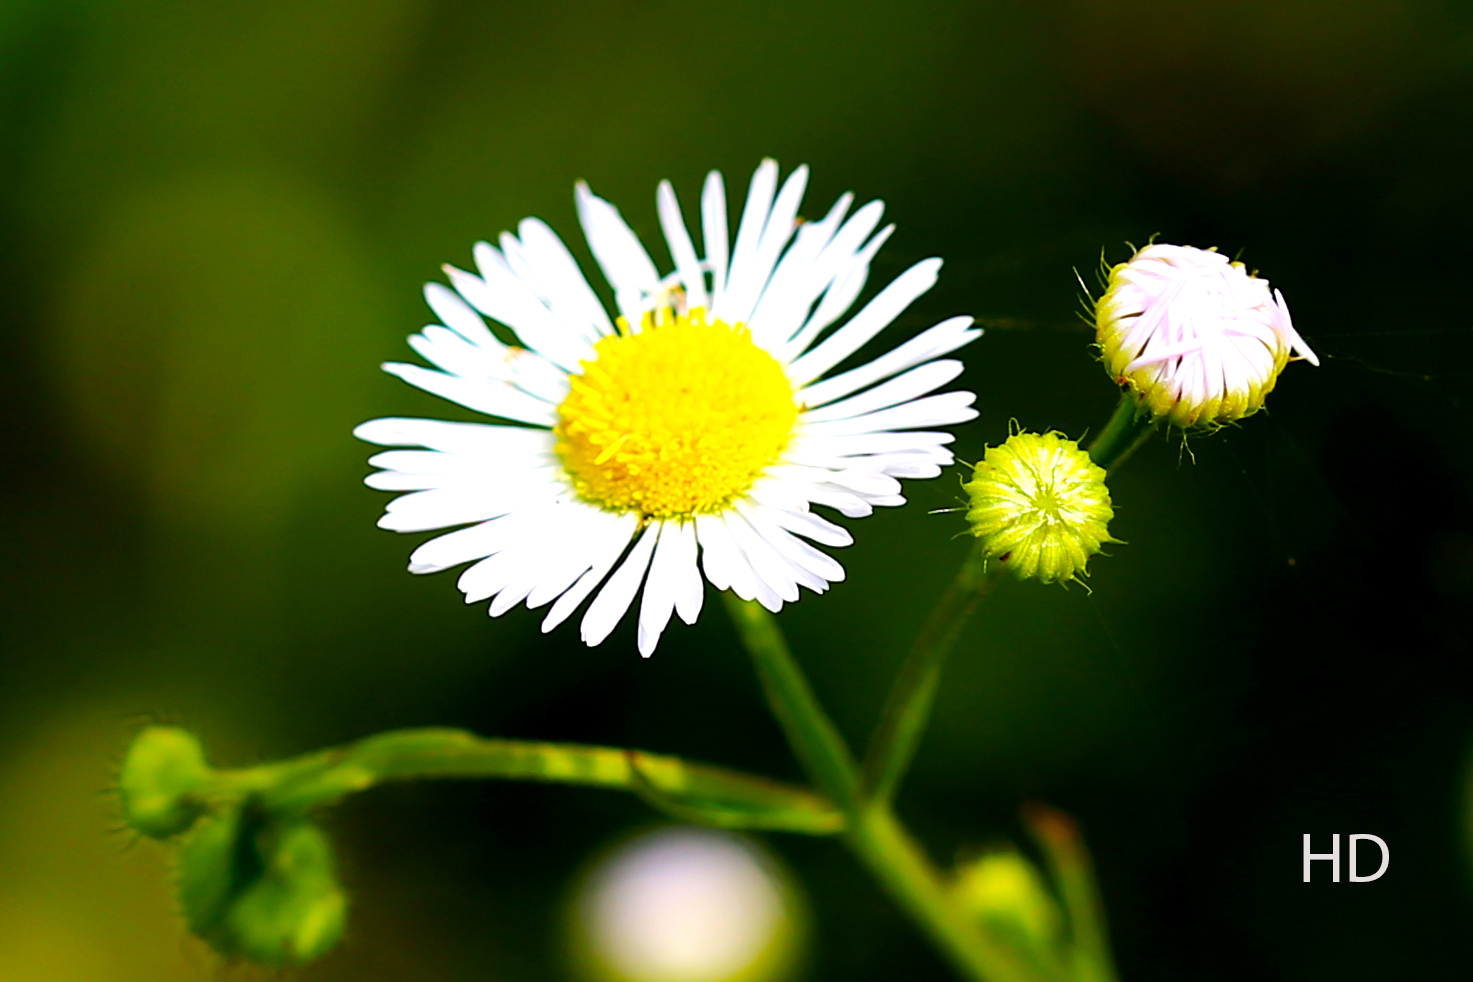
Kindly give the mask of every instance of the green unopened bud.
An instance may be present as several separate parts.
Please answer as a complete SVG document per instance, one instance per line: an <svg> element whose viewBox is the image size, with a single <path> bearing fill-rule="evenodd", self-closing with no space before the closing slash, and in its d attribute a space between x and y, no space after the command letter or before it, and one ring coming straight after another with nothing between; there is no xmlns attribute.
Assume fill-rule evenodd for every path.
<svg viewBox="0 0 1473 982"><path fill-rule="evenodd" d="M329 951L342 936L346 918L346 897L335 876L331 846L325 834L313 824L301 821L279 824L247 810L233 809L203 819L183 842L177 859L179 900L189 928L227 958L243 958L272 968L309 963Z"/></svg>
<svg viewBox="0 0 1473 982"><path fill-rule="evenodd" d="M1036 578L1045 583L1066 582L1085 572L1086 562L1107 542L1113 542L1106 525L1114 516L1103 470L1076 443L1057 433L1019 433L1012 434L1002 445L988 449L965 488L970 497L967 518L974 535L978 536L989 560L1004 564L1020 578Z"/></svg>
<svg viewBox="0 0 1473 982"><path fill-rule="evenodd" d="M1216 251L1153 243L1109 271L1106 292L1095 305L1097 339L1108 372L1122 385L1135 391L1144 409L1180 427L1217 426L1258 411L1292 354L1317 365L1319 359L1294 329L1283 294Z"/></svg>
<svg viewBox="0 0 1473 982"><path fill-rule="evenodd" d="M1052 952L1060 941L1062 917L1058 905L1033 864L1015 851L1010 849L989 853L960 865L953 886L954 896L962 906L995 930L1009 937L1022 948L1038 953Z"/></svg>
<svg viewBox="0 0 1473 982"><path fill-rule="evenodd" d="M139 733L126 753L118 778L118 789L125 821L134 830L154 838L164 838L186 831L203 813L206 807L201 795L213 782L213 773L206 763L201 745L193 735L181 729L151 725Z"/></svg>

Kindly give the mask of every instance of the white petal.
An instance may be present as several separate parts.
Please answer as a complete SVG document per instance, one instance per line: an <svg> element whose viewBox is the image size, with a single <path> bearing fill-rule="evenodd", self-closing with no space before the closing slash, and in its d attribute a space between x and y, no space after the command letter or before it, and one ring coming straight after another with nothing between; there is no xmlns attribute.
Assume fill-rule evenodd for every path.
<svg viewBox="0 0 1473 982"><path fill-rule="evenodd" d="M942 260L933 258L919 262L889 284L852 319L815 348L799 358L789 366L789 378L796 385L804 385L826 372L871 339L922 294L929 290L937 280Z"/></svg>
<svg viewBox="0 0 1473 982"><path fill-rule="evenodd" d="M505 497L518 488L524 491L537 487L553 490L560 474L554 462L505 460L499 462L479 461L476 468L459 471L448 469L437 472L387 470L366 476L365 484L378 490L395 491L413 491L443 488L460 488L470 493L484 493Z"/></svg>
<svg viewBox="0 0 1473 982"><path fill-rule="evenodd" d="M856 417L808 424L804 428L805 432L817 435L840 435L919 427L957 424L975 418L978 413L970 407L976 396L968 392L949 392L916 400L912 402Z"/></svg>
<svg viewBox="0 0 1473 982"><path fill-rule="evenodd" d="M556 423L557 415L554 406L504 382L493 380L472 380L429 370L420 366L401 363L388 363L382 366L384 370L423 390L450 400L471 409L494 416L551 427Z"/></svg>
<svg viewBox="0 0 1473 982"><path fill-rule="evenodd" d="M500 552L529 536L540 535L551 514L545 509L532 508L521 510L431 539L420 546L411 554L409 568L411 572L420 574L437 572Z"/></svg>
<svg viewBox="0 0 1473 982"><path fill-rule="evenodd" d="M593 341L613 333L613 326L606 311L586 279L574 258L557 234L545 223L535 218L528 218L519 223L518 229L526 258L539 273L549 292L546 299L553 312L566 323L577 328L585 339Z"/></svg>
<svg viewBox="0 0 1473 982"><path fill-rule="evenodd" d="M808 510L810 502L804 493L805 489L804 485L764 473L754 481L746 494L753 499L766 505L788 511L801 512Z"/></svg>
<svg viewBox="0 0 1473 982"><path fill-rule="evenodd" d="M519 583L509 584L496 594L488 608L488 612L491 617L499 617L524 600L535 584L538 571L538 565L534 556L525 556L518 569L521 579Z"/></svg>
<svg viewBox="0 0 1473 982"><path fill-rule="evenodd" d="M723 297L723 319L730 323L746 322L750 319L757 302L768 283L782 250L794 233L797 214L808 177L808 168L802 165L786 180L764 223L762 234L750 259L744 261L740 250L734 260L727 292Z"/></svg>
<svg viewBox="0 0 1473 982"><path fill-rule="evenodd" d="M354 429L353 434L357 439L383 446L419 446L456 454L494 454L510 449L528 452L539 449L552 450L553 436L548 429L526 427L413 418L389 417L365 422Z"/></svg>
<svg viewBox="0 0 1473 982"><path fill-rule="evenodd" d="M391 501L377 523L380 528L401 532L427 531L484 521L507 513L517 508L548 498L556 490L516 487L501 495L494 494L490 488L458 485L404 494Z"/></svg>
<svg viewBox="0 0 1473 982"><path fill-rule="evenodd" d="M845 547L853 544L853 538L846 529L810 512L793 512L769 507L763 509L763 514L776 524L792 532L822 544L837 547Z"/></svg>
<svg viewBox="0 0 1473 982"><path fill-rule="evenodd" d="M871 261L895 229L894 225L887 226L855 252L842 253L837 249L839 241L848 227L863 215L865 209L860 209L820 257L820 261L826 268L831 257L834 261L833 269L825 272L827 285L816 308L804 324L783 347L784 361L790 361L809 348L826 328L844 314L852 305L867 281ZM872 214L878 215L880 202L871 202L876 208Z"/></svg>
<svg viewBox="0 0 1473 982"><path fill-rule="evenodd" d="M838 269L838 262L821 262L824 249L829 244L852 200L852 194L844 194L823 219L800 227L793 245L784 254L748 321L755 343L766 350L777 350L796 333L807 317L813 304L830 283Z"/></svg>
<svg viewBox="0 0 1473 982"><path fill-rule="evenodd" d="M606 523L599 531L587 554L590 568L578 578L577 582L555 602L541 625L542 632L546 634L567 618L588 595L597 587L620 557L637 528L637 518L631 513L619 515L605 512Z"/></svg>
<svg viewBox="0 0 1473 982"><path fill-rule="evenodd" d="M809 487L807 494L812 502L834 508L847 518L858 518L867 517L874 511L871 503L861 496L835 487L831 485L824 484Z"/></svg>
<svg viewBox="0 0 1473 982"><path fill-rule="evenodd" d="M657 191L657 207L662 228L673 258L681 281L685 285L688 307L709 309L709 303L695 250L681 212L673 187L669 181L661 181Z"/></svg>
<svg viewBox="0 0 1473 982"><path fill-rule="evenodd" d="M659 535L642 596L638 622L637 641L641 657L650 657L673 613L677 596L685 581L684 570L681 565L684 558L679 518L655 524L652 534L656 528Z"/></svg>
<svg viewBox="0 0 1473 982"><path fill-rule="evenodd" d="M1127 365L1125 369L1127 373L1166 361L1197 354L1204 348L1204 340L1199 337L1193 337L1172 344L1152 345L1142 354Z"/></svg>
<svg viewBox="0 0 1473 982"><path fill-rule="evenodd" d="M816 383L800 391L797 396L801 403L811 408L816 408L875 382L952 351L981 336L983 332L980 328L972 329L973 317L958 316L939 323L887 353L864 365Z"/></svg>
<svg viewBox="0 0 1473 982"><path fill-rule="evenodd" d="M678 528L680 535L680 554L677 561L683 580L678 584L675 601L676 612L686 624L694 624L702 608L704 596L704 583L698 565L698 543L694 521L685 520L679 523Z"/></svg>
<svg viewBox="0 0 1473 982"><path fill-rule="evenodd" d="M1288 339L1294 351L1315 366L1319 366L1320 362L1318 357L1307 344L1294 328L1292 322L1287 305L1280 291L1275 288L1274 295L1278 312L1280 316L1280 325Z"/></svg>
<svg viewBox="0 0 1473 982"><path fill-rule="evenodd" d="M864 463L867 458L860 458L852 466L837 470L808 467L796 464L786 463L770 468L771 472L786 478L812 485L828 485L867 496L897 494L901 486L892 478L887 477L876 468L871 468Z"/></svg>
<svg viewBox="0 0 1473 982"><path fill-rule="evenodd" d="M798 600L798 586L789 563L768 543L759 535L738 511L731 510L719 516L746 557L759 578L784 601L791 602Z"/></svg>
<svg viewBox="0 0 1473 982"><path fill-rule="evenodd" d="M491 558L470 568L462 576L459 583L468 603L495 595L488 611L491 616L499 616L523 600L527 600L529 608L535 606L530 595L538 594L548 599L566 589L589 564L586 546L588 538L575 522L578 502L564 501L561 511L535 519L536 534L522 536ZM491 570L493 560L500 565L500 570Z"/></svg>
<svg viewBox="0 0 1473 982"><path fill-rule="evenodd" d="M444 285L431 282L424 286L424 296L428 304L444 325L453 330L469 342L489 351L500 352L506 347L494 337L480 316L459 296Z"/></svg>
<svg viewBox="0 0 1473 982"><path fill-rule="evenodd" d="M825 583L842 581L845 577L843 567L831 557L802 541L782 527L770 510L756 504L738 501L736 508L759 535L788 562L817 576Z"/></svg>
<svg viewBox="0 0 1473 982"><path fill-rule="evenodd" d="M813 435L800 430L795 436L789 450L791 455L848 457L864 454L892 453L910 450L931 449L953 442L955 436L943 431L905 431L826 436Z"/></svg>
<svg viewBox="0 0 1473 982"><path fill-rule="evenodd" d="M620 566L609 579L590 605L581 622L581 637L589 647L598 645L606 638L626 612L638 592L645 575L658 537L659 524L651 524L645 530Z"/></svg>
<svg viewBox="0 0 1473 982"><path fill-rule="evenodd" d="M954 360L940 360L927 363L859 394L803 414L805 425L829 419L842 419L890 407L925 395L955 379L963 370L962 362Z"/></svg>
<svg viewBox="0 0 1473 982"><path fill-rule="evenodd" d="M698 540L702 550L702 563L707 579L719 589L730 589L743 600L753 600L757 594L757 577L719 517L708 514L698 514L695 519Z"/></svg>
<svg viewBox="0 0 1473 982"><path fill-rule="evenodd" d="M754 267L757 250L764 230L776 185L778 170L777 162L769 158L762 161L751 180L738 232L725 288L713 310L713 319L735 324L741 319L731 316L734 298L739 300L746 288L741 281Z"/></svg>
<svg viewBox="0 0 1473 982"><path fill-rule="evenodd" d="M464 571L457 581L457 588L463 593L466 604L482 602L500 593L517 575L520 558L516 552L497 552L479 561Z"/></svg>
<svg viewBox="0 0 1473 982"><path fill-rule="evenodd" d="M491 379L508 382L535 398L555 406L560 405L569 391L568 376L536 353L522 348L503 348L498 352L470 343L457 333L437 325L425 327L420 334L410 336L409 343L417 353L446 372L472 380Z"/></svg>
<svg viewBox="0 0 1473 982"><path fill-rule="evenodd" d="M614 544L615 558L628 538L628 534L619 523L610 521L611 515L603 509L574 499L565 519L565 533L559 540L547 543L545 551L555 559L549 565L541 581L527 597L528 608L539 607L562 595L589 569L597 566L604 548L601 544L606 539Z"/></svg>
<svg viewBox="0 0 1473 982"><path fill-rule="evenodd" d="M615 206L593 194L585 183L579 182L574 189L578 213L591 250L619 300L622 315L633 325L638 323L643 310L637 299L659 290L659 278L656 268L641 243L622 218Z"/></svg>
<svg viewBox="0 0 1473 982"><path fill-rule="evenodd" d="M581 362L594 358L592 346L576 329L558 319L529 285L516 275L499 252L487 243L479 241L472 250L481 276L476 276L448 265L443 268L456 290L476 309L513 329L522 345L540 354L566 372L576 372Z"/></svg>
<svg viewBox="0 0 1473 982"><path fill-rule="evenodd" d="M931 479L941 476L943 469L941 465L925 463L901 464L887 465L883 471L888 475L908 479Z"/></svg>
<svg viewBox="0 0 1473 982"><path fill-rule="evenodd" d="M719 171L711 171L706 178L701 201L703 242L712 277L712 308L717 307L724 292L728 267L729 247L726 201L722 176Z"/></svg>

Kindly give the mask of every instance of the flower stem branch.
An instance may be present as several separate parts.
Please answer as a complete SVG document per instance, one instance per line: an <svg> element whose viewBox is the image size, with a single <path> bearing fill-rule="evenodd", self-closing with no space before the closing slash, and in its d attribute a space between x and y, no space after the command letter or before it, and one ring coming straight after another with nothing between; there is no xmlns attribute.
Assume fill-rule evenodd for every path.
<svg viewBox="0 0 1473 982"><path fill-rule="evenodd" d="M869 746L864 765L863 794L867 801L890 802L917 750L932 707L944 662L979 601L998 583L1003 569L999 564L989 571L981 542L974 545L952 581L927 618L896 679Z"/></svg>
<svg viewBox="0 0 1473 982"><path fill-rule="evenodd" d="M1142 411L1138 400L1134 393L1127 390L1122 393L1116 408L1106 426L1089 446L1088 451L1095 463L1109 471L1121 464L1151 437L1159 422L1151 418L1150 413Z"/></svg>
<svg viewBox="0 0 1473 982"><path fill-rule="evenodd" d="M709 814L717 825L828 835L842 830L845 816L830 803L809 790L723 768L688 762L676 757L609 747L482 738L463 730L431 728L388 731L351 744L238 771L209 769L176 789L168 787L169 767L128 766L158 748L179 741L173 728L152 727L140 733L125 763L120 789L129 824L146 832L149 810L181 811L169 797L189 799L201 806L182 813L201 813L227 800L251 799L262 811L282 819L300 816L350 794L392 781L428 779L494 779L551 782L629 791L679 808L684 818Z"/></svg>
<svg viewBox="0 0 1473 982"><path fill-rule="evenodd" d="M755 663L768 700L796 755L815 781L849 815L844 837L859 859L932 938L964 977L980 982L1048 982L1047 978L1030 968L994 939L952 898L941 875L884 802L867 802L859 797L859 770L843 739L818 702L798 665L793 659L775 619L761 605L726 594L727 604L741 637Z"/></svg>

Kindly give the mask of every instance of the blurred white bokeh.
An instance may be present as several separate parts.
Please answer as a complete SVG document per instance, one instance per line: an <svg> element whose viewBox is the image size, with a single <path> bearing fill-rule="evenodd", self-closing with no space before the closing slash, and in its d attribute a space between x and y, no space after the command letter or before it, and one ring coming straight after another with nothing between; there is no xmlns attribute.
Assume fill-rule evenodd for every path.
<svg viewBox="0 0 1473 982"><path fill-rule="evenodd" d="M788 976L800 931L794 894L770 858L748 839L712 829L679 826L660 829L626 841L600 859L582 883L573 907L575 940L583 969L593 978L638 982L767 982Z"/></svg>

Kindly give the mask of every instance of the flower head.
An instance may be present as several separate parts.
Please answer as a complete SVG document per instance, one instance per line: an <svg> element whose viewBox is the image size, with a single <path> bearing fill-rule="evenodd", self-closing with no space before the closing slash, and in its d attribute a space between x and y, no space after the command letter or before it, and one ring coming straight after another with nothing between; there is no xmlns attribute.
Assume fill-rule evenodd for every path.
<svg viewBox="0 0 1473 982"><path fill-rule="evenodd" d="M729 239L724 185L720 173L708 175L701 200L700 255L668 181L657 189L658 215L676 269L664 277L615 207L578 184L577 207L590 250L615 293L617 315L611 319L558 235L536 218L474 250L478 274L445 267L452 289L430 283L425 296L440 321L409 340L439 371L405 363L384 368L414 385L499 420L488 424L382 418L357 427L356 436L374 444L423 448L379 453L369 486L407 493L390 502L379 526L406 532L467 526L424 543L411 555L410 571L424 574L471 562L458 582L468 602L489 601L493 617L524 601L529 608L552 604L542 628L549 631L593 595L582 621L582 638L600 644L639 596L639 649L648 656L674 613L693 624L702 606L703 580L776 610L805 587L819 593L844 576L841 565L808 543L847 546L849 533L811 510L819 504L852 518L903 502L899 478L934 478L951 459L949 433L932 429L974 418L970 392L933 393L961 372L961 362L940 358L980 335L968 316L945 320L867 364L828 376L935 283L941 262L930 258L911 267L840 325L867 280L870 262L894 227L877 230L883 206L873 201L851 213L847 193L818 222L797 221L808 170L799 167L778 189L778 165L768 159L752 179L734 243ZM512 346L492 332L483 315L517 337Z"/></svg>
<svg viewBox="0 0 1473 982"><path fill-rule="evenodd" d="M1036 578L1045 583L1066 582L1085 572L1087 560L1111 539L1106 525L1114 516L1103 470L1076 443L1057 433L1038 434L1019 432L1009 437L1002 445L988 448L971 481L964 486L970 497L967 518L989 559L1005 564L1020 579Z"/></svg>
<svg viewBox="0 0 1473 982"><path fill-rule="evenodd" d="M1107 290L1095 306L1097 336L1109 374L1138 393L1142 404L1154 415L1182 427L1219 425L1257 412L1293 353L1317 366L1319 360L1295 330L1281 293L1216 251L1153 243L1109 271Z"/></svg>

